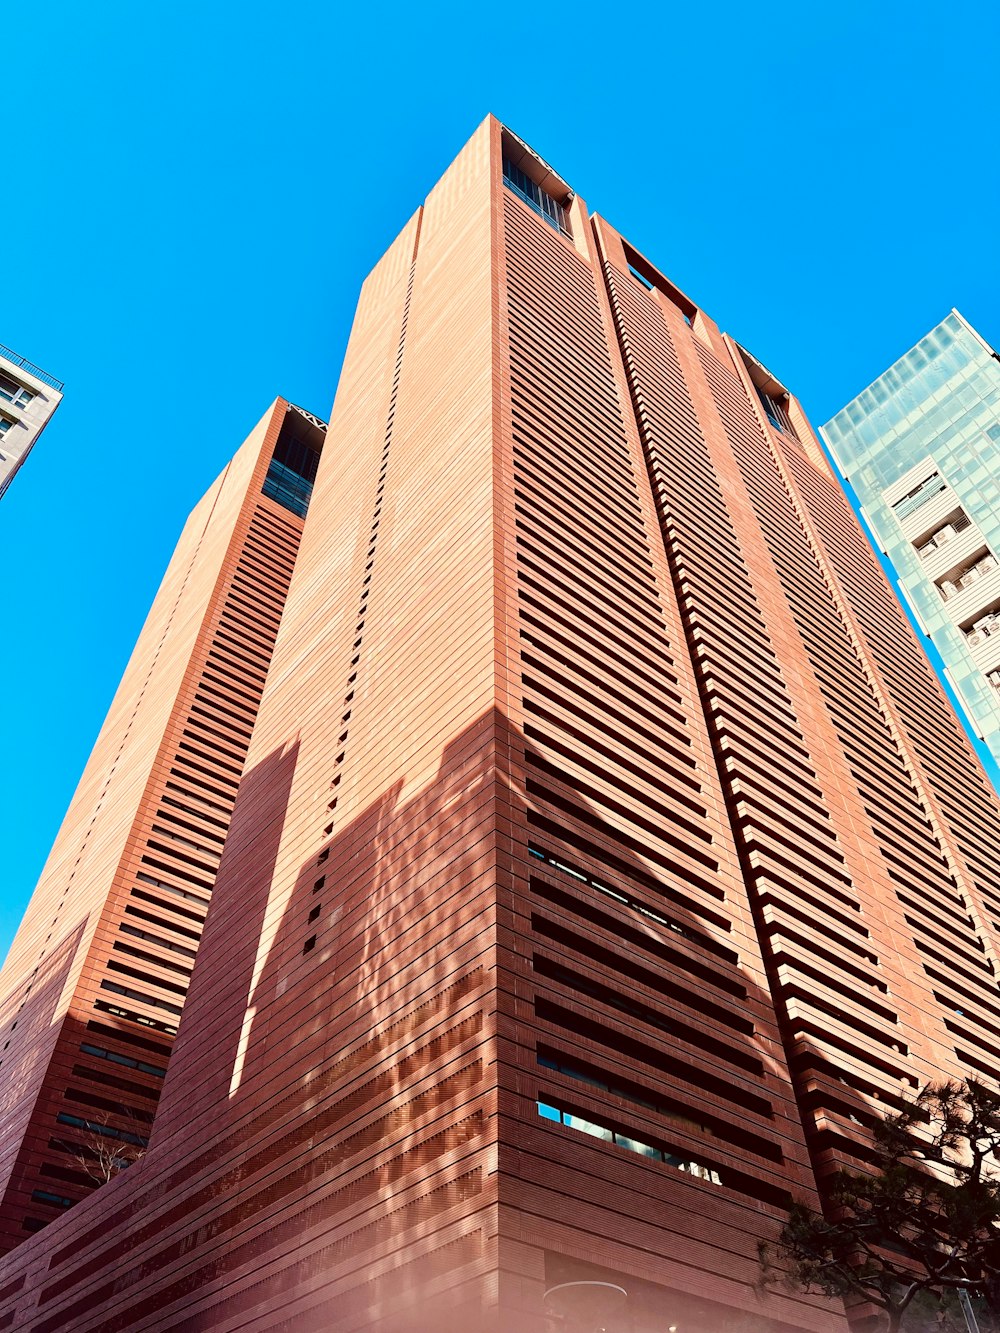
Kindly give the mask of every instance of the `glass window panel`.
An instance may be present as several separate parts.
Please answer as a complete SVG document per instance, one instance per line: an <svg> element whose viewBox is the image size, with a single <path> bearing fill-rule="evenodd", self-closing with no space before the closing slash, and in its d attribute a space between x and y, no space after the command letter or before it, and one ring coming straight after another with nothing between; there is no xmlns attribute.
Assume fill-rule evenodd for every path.
<svg viewBox="0 0 1000 1333"><path fill-rule="evenodd" d="M622 1134L616 1133L614 1137L615 1144L638 1154L657 1160L663 1160L663 1155L660 1150L640 1140L635 1139Z"/></svg>
<svg viewBox="0 0 1000 1333"><path fill-rule="evenodd" d="M563 1123L570 1127L597 1138L607 1141L613 1141L613 1134L611 1130L588 1120L589 1119L563 1111Z"/></svg>

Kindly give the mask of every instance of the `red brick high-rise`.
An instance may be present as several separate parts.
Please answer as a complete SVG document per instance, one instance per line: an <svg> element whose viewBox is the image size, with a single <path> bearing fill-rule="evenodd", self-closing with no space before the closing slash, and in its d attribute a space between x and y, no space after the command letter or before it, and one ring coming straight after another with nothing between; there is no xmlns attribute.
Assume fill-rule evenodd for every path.
<svg viewBox="0 0 1000 1333"><path fill-rule="evenodd" d="M1000 1028L996 940L1000 811L794 398L513 135L487 119L366 282L174 1052L146 1157L8 1256L0 1273L0 1326L35 1330L360 1330L650 1333L836 1333L844 1314L821 1301L781 1291L755 1296L758 1240L774 1237L790 1198L813 1200L831 1168L858 1160L871 1119L931 1078L993 1075Z"/></svg>
<svg viewBox="0 0 1000 1333"><path fill-rule="evenodd" d="M278 399L195 509L176 550L0 977L0 1250L7 1251L91 1192L107 1173L137 1154L146 1142L179 1019L300 537L309 481L323 438L323 423Z"/></svg>

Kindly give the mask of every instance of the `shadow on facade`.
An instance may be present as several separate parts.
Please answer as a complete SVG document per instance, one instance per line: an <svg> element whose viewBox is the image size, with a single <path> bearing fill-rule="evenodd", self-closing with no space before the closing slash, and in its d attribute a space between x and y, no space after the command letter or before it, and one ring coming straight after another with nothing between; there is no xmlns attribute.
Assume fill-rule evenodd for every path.
<svg viewBox="0 0 1000 1333"><path fill-rule="evenodd" d="M6 1039L7 1045L0 1058L3 1068L3 1093L0 1097L0 1122L4 1129L3 1143L0 1147L0 1182L4 1183L0 1209L0 1246L8 1248L21 1242L25 1235L22 1224L26 1210L30 1210L30 1190L25 1187L26 1168L38 1145L25 1139L24 1131L34 1109L34 1103L22 1095L39 1064L47 1068L59 1036L60 1024L57 1016L61 999L89 920L89 913L72 928L68 934L17 988L11 987L9 1004L20 1006L16 1017L10 1012L4 1017L13 1017Z"/></svg>
<svg viewBox="0 0 1000 1333"><path fill-rule="evenodd" d="M297 750L277 752L245 775L150 1150L135 1177L115 1180L9 1259L50 1246L51 1268L10 1325L43 1333L66 1329L124 1333L161 1323L168 1310L192 1333L250 1318L256 1327L300 1333L367 1328L382 1333L547 1333L542 1292L564 1273L586 1274L590 1247L545 1256L546 1217L517 1221L533 1186L530 1148L497 1193L495 1109L498 1095L507 1109L501 1155L546 1127L537 1114L534 994L560 990L532 973L531 952L566 953L531 932L531 914L540 904L527 885L537 863L529 860L521 758L527 743L499 712L490 710L444 748L435 778L410 797L402 779L326 839L296 876L275 931L267 925L273 875ZM703 1305L684 1295L682 1333L790 1333L792 1326L746 1311ZM649 1280L671 1255L650 1261L647 1278L623 1278L637 1293L624 1319L607 1333L648 1333L670 1312L671 1292ZM630 878L652 906L652 870L599 826L601 813L577 796L591 845L606 847L619 881ZM791 1095L778 1053L734 1032L732 1043L763 1064L772 1089ZM532 1251L531 1272L504 1273L505 1225ZM681 927L726 937L672 901L669 914ZM641 949L618 949L621 971L607 981L627 993L630 959L638 966ZM189 1133L185 1118L187 1089L212 1108ZM571 1044L621 1066L621 1056L576 1033ZM629 1023L578 996L610 1032ZM771 1003L743 971L749 1006ZM656 960L642 956L644 985ZM594 936L591 923L575 922L579 934ZM638 1113L615 1102L627 1123Z"/></svg>
<svg viewBox="0 0 1000 1333"><path fill-rule="evenodd" d="M201 939L150 1149L155 1149L172 1132L182 1132L190 1111L190 1090L196 1090L198 1107L209 1103L223 1112L241 1079L246 1045L247 1015L260 1011L259 958L299 752L298 739L278 748L248 770L242 778Z"/></svg>

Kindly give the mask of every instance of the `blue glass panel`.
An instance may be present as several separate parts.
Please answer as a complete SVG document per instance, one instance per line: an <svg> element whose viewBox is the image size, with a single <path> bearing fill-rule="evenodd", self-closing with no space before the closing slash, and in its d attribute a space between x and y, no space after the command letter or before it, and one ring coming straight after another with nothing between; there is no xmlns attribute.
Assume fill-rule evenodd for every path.
<svg viewBox="0 0 1000 1333"><path fill-rule="evenodd" d="M263 493L302 518L306 516L313 486L313 482L303 477L286 465L273 459L269 467L262 489Z"/></svg>

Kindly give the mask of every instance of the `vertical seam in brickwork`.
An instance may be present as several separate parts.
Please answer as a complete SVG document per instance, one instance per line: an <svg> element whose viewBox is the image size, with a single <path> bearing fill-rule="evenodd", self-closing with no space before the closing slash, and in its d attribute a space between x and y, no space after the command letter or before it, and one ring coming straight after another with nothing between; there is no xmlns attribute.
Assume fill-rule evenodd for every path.
<svg viewBox="0 0 1000 1333"><path fill-rule="evenodd" d="M412 299L419 233L419 221L409 268L386 418L374 504L372 508L368 543L355 623L353 651L342 699L343 710L336 742L337 749L326 808L328 821L323 830L324 846L315 863L317 870L325 862L330 839L335 829L342 767L345 761L350 732L353 699L360 670L366 618L370 612L369 593L375 573L383 499L387 480L410 308ZM318 942L318 931L303 942L302 953L311 952ZM321 903L317 900L306 923L307 930L320 914ZM313 894L319 893L325 886L325 874L313 882Z"/></svg>
<svg viewBox="0 0 1000 1333"><path fill-rule="evenodd" d="M737 858L746 884L753 885L757 877L742 835L723 757L717 721L705 686L704 665L697 650L697 642L690 609L678 598L679 617L693 671L695 685L708 730L720 788L732 831ZM653 470L647 446L647 430L632 363L631 351L622 324L615 284L616 273L605 260L603 272L614 316L615 331L624 364L633 410L660 525L662 541L670 571L676 586L680 584L681 572L671 532L672 524L669 512L665 509L663 491ZM763 928L757 894L751 890L747 897L763 964L772 996L780 994L781 988L767 934ZM793 1044L784 1006L775 1003L774 1012L786 1059L789 1060ZM808 1123L808 1117L801 1106L797 1080L793 1076L791 1084L803 1127ZM818 1188L813 1170L813 1189ZM669 331L664 327L664 336L669 339ZM812 1153L808 1158L812 1167Z"/></svg>

